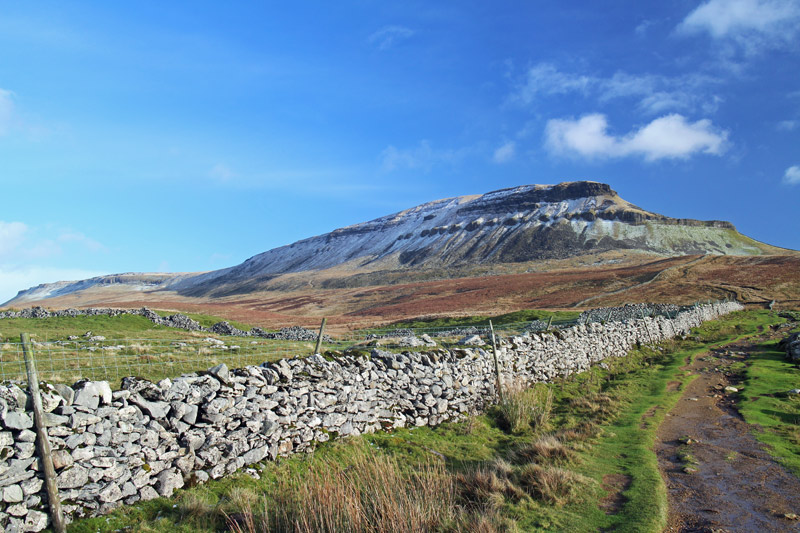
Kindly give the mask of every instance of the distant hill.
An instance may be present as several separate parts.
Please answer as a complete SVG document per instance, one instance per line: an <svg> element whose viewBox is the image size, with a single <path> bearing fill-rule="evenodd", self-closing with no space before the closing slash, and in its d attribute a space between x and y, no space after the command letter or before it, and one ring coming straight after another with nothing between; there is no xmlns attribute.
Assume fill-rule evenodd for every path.
<svg viewBox="0 0 800 533"><path fill-rule="evenodd" d="M658 258L692 255L726 255L753 256L795 253L761 243L739 233L730 222L678 219L652 213L623 200L609 185L588 180L550 185L527 185L476 195L438 200L364 223L353 225L261 253L236 266L211 272L172 274L124 274L42 285L22 291L5 306L18 306L69 295L79 304L83 293L96 295L85 305L96 305L102 289L113 289L117 300L127 292L129 300L144 300L165 292L186 298L214 299L241 296L262 291L299 290L305 288L343 288L524 271L522 266L625 251Z"/></svg>

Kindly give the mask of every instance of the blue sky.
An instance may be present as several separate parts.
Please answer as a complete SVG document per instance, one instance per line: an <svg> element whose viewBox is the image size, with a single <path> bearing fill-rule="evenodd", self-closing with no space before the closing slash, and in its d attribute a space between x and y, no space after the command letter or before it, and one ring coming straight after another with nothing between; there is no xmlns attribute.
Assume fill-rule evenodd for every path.
<svg viewBox="0 0 800 533"><path fill-rule="evenodd" d="M480 193L514 185L588 179L610 183L624 198L644 208L676 217L730 220L746 235L776 245L800 250L797 216L800 186L800 0L669 0L662 2L380 2L374 1L287 3L151 2L33 2L0 4L0 177L4 200L0 218L0 302L32 284L126 271L197 271L227 267L268 249L443 197Z"/></svg>

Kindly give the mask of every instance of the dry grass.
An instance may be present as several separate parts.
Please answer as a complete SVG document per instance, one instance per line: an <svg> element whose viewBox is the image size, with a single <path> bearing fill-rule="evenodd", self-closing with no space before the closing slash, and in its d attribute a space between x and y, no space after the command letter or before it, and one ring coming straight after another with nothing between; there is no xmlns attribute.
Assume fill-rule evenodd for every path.
<svg viewBox="0 0 800 533"><path fill-rule="evenodd" d="M140 343L132 343L125 348L130 353L139 355L147 353L151 351L151 347Z"/></svg>
<svg viewBox="0 0 800 533"><path fill-rule="evenodd" d="M230 531L245 533L291 532L296 533L327 532L345 533L374 532L421 533L431 531L498 531L493 515L479 516L460 506L457 500L456 477L448 473L442 462L431 462L415 468L405 468L390 457L365 452L357 455L348 467L325 463L313 466L303 478L292 477L280 480L271 496L255 499L249 494L232 495L230 509L225 512ZM503 484L498 478L495 483Z"/></svg>
<svg viewBox="0 0 800 533"><path fill-rule="evenodd" d="M478 428L479 424L478 417L474 415L470 415L465 419L459 427L459 433L463 435L472 435Z"/></svg>
<svg viewBox="0 0 800 533"><path fill-rule="evenodd" d="M549 388L530 388L520 381L516 381L504 386L502 399L498 406L500 415L505 426L513 432L518 432L529 428L540 429L545 427L549 421L552 409L553 395Z"/></svg>
<svg viewBox="0 0 800 533"><path fill-rule="evenodd" d="M542 466L534 464L528 464L521 469L518 476L518 483L529 495L554 505L561 505L575 501L581 487L594 482L593 480L575 472L557 467L551 466Z"/></svg>
<svg viewBox="0 0 800 533"><path fill-rule="evenodd" d="M17 361L20 358L19 349L18 347L11 344L5 343L0 348L0 361L5 362Z"/></svg>
<svg viewBox="0 0 800 533"><path fill-rule="evenodd" d="M570 407L581 411L588 415L593 419L603 421L612 418L617 411L617 402L606 394L600 393L593 393L587 396L573 398L570 402Z"/></svg>
<svg viewBox="0 0 800 533"><path fill-rule="evenodd" d="M481 513L495 513L502 507L506 499L518 500L526 495L512 481L513 467L502 461L495 461L494 464L478 467L463 473L459 473L455 477L460 499L468 508Z"/></svg>
<svg viewBox="0 0 800 533"><path fill-rule="evenodd" d="M574 453L555 435L544 435L533 442L523 446L515 451L514 456L521 462L537 462L535 463L550 462L561 463L569 461L574 457Z"/></svg>

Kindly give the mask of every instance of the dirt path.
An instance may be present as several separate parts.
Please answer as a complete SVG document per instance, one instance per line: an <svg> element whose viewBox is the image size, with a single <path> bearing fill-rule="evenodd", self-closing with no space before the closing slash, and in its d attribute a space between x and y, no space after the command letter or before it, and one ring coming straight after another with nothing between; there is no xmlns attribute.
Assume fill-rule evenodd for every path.
<svg viewBox="0 0 800 533"><path fill-rule="evenodd" d="M733 393L724 391L726 386L737 386L728 366L736 361L747 361L748 353L753 350L753 342L739 342L694 358L695 362L687 368L698 376L686 389L676 407L668 414L659 430L656 449L662 474L667 485L670 511L667 532L751 532L800 531L800 522L793 513L800 515L800 481L775 462L752 435L752 427L745 422L733 406ZM755 342L771 338L769 332Z"/></svg>

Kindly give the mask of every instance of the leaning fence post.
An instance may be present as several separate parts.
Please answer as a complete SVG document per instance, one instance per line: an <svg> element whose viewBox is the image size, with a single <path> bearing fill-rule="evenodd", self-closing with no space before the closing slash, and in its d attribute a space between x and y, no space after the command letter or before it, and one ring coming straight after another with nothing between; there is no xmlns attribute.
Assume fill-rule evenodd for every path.
<svg viewBox="0 0 800 533"><path fill-rule="evenodd" d="M497 351L495 335L492 322L493 321L489 320L489 324L491 335L491 340L493 352L494 365L496 377L496 383L497 393L499 398L502 403L503 399L503 394L501 382L499 365Z"/></svg>
<svg viewBox="0 0 800 533"><path fill-rule="evenodd" d="M33 354L28 333L21 333L21 339L26 367L28 384L32 399L34 414L34 420L39 454L44 473L48 502L53 529L57 533L65 533L66 529L57 488L57 479L52 460L51 451L45 427L42 404Z"/></svg>
<svg viewBox="0 0 800 533"><path fill-rule="evenodd" d="M552 323L553 318L553 314L552 316L551 314L548 320L546 331L549 331Z"/></svg>
<svg viewBox="0 0 800 533"><path fill-rule="evenodd" d="M319 333L314 352L316 354L320 353L320 349L323 336L324 330L326 323L326 318L323 317L320 328Z"/></svg>

